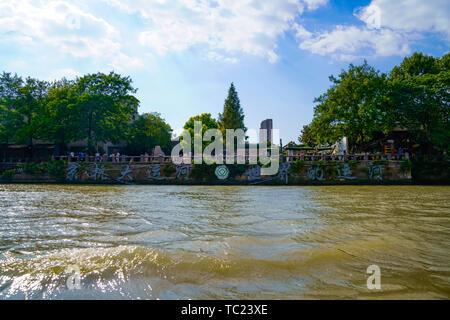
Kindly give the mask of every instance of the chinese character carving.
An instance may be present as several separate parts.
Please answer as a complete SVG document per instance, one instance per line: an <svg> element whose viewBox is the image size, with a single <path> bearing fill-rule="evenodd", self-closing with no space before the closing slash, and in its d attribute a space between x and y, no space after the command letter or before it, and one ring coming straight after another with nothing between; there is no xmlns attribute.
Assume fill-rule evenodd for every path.
<svg viewBox="0 0 450 320"><path fill-rule="evenodd" d="M100 167L96 164L95 163L95 167L92 172L93 179L97 181L98 180L107 180L107 176L105 173L105 169L104 165L101 165Z"/></svg>
<svg viewBox="0 0 450 320"><path fill-rule="evenodd" d="M319 167L315 167L311 166L308 170L307 175L309 179L315 181L313 180L321 181L323 180L324 172L323 168Z"/></svg>
<svg viewBox="0 0 450 320"><path fill-rule="evenodd" d="M164 180L163 176L162 178L161 175L161 169L159 164L154 164L156 165L150 165L148 170L147 171L148 177L149 179L158 180Z"/></svg>
<svg viewBox="0 0 450 320"><path fill-rule="evenodd" d="M77 163L73 163L71 166L66 169L67 173L66 180L71 181L78 180L77 172L79 167L80 167Z"/></svg>
<svg viewBox="0 0 450 320"><path fill-rule="evenodd" d="M338 174L338 178L342 179L351 180L353 180L357 178L353 176L352 177L352 172L348 163L343 163L345 164L338 164L337 166Z"/></svg>
<svg viewBox="0 0 450 320"><path fill-rule="evenodd" d="M178 166L177 164L176 171L177 175L177 179L181 180L181 177L184 176L185 176L184 180L189 180L189 176L190 170L193 166L194 165L179 164Z"/></svg>
<svg viewBox="0 0 450 320"><path fill-rule="evenodd" d="M290 167L290 164L288 163L282 163L280 168L279 171L278 177L279 177L281 181L285 180L285 183L288 184L288 176L291 175L289 171Z"/></svg>
<svg viewBox="0 0 450 320"><path fill-rule="evenodd" d="M251 181L257 180L261 179L261 175L260 177L261 171L261 167L258 165L257 165L253 167L248 169L248 171L244 174L248 176L248 180Z"/></svg>
<svg viewBox="0 0 450 320"><path fill-rule="evenodd" d="M125 169L121 172L121 176L117 179L120 181L125 181L123 180L128 179L130 181L134 180L130 174L131 172L132 174L132 170L131 170L129 165L127 165Z"/></svg>

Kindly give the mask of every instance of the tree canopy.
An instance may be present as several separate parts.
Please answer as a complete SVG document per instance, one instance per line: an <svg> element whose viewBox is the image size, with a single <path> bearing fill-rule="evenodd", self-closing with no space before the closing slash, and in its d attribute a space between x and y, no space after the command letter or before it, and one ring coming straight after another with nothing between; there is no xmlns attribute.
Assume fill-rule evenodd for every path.
<svg viewBox="0 0 450 320"><path fill-rule="evenodd" d="M322 143L328 142L333 143L341 137L346 136L353 145L363 148L365 143L371 141L375 132L386 132L392 128L392 123L391 116L384 101L384 93L385 89L384 84L386 75L380 73L365 62L361 65L357 66L351 64L347 70L340 73L337 77L331 76L330 79L332 86L328 89L326 93L315 99L316 105L314 111L314 118L310 128L309 141L313 140Z"/></svg>
<svg viewBox="0 0 450 320"><path fill-rule="evenodd" d="M312 131L311 125L304 125L298 140L301 144L312 145L318 144L317 143L317 142L313 132Z"/></svg>
<svg viewBox="0 0 450 320"><path fill-rule="evenodd" d="M396 127L406 128L414 141L422 146L421 152L428 153L449 151L450 129L449 125L450 65L450 54L446 54L441 59L419 53L415 53L411 57L406 57L400 65L393 68L389 74L383 74L376 70L365 62L358 66L352 64L337 76L329 77L332 84L326 93L315 99L316 104L312 123L303 128L300 138L302 143L333 143L346 135L350 146L357 150L364 150L368 143L381 134L387 135Z"/></svg>
<svg viewBox="0 0 450 320"><path fill-rule="evenodd" d="M223 113L219 114L218 121L220 130L225 137L226 133L226 129L243 129L245 132L247 129L244 124L244 113L242 108L240 104L240 100L237 92L235 88L234 83L231 83L228 93L227 97L224 104Z"/></svg>
<svg viewBox="0 0 450 320"><path fill-rule="evenodd" d="M417 53L408 58L405 58L400 66L394 68L391 73L388 80L389 93L389 100L392 105L397 122L402 126L407 128L415 142L421 145L421 151L424 153L432 153L435 151L449 151L450 139L450 126L449 122L450 110L450 79L449 60L450 54L447 54L440 59Z"/></svg>
<svg viewBox="0 0 450 320"><path fill-rule="evenodd" d="M127 131L127 126L137 113L137 108L139 101L132 95L137 91L132 86L132 80L128 77L124 77L113 72L107 75L100 73L87 75L77 79L76 88L79 106L81 113L81 134L87 139L90 150L98 142L104 142L108 141L115 142L125 139L125 135Z"/></svg>
<svg viewBox="0 0 450 320"><path fill-rule="evenodd" d="M145 113L139 116L132 124L127 137L128 146L127 147L127 151L131 154L143 154L147 152L149 153L154 147L159 146L165 151L169 153L171 146L172 129L161 117L159 113L154 112L152 113Z"/></svg>
<svg viewBox="0 0 450 320"><path fill-rule="evenodd" d="M32 150L33 140L39 139L57 144L63 149L69 142L86 141L91 154L99 142L110 142L117 143L121 141L129 142L130 148L138 152L150 151L155 145L159 145L167 150L170 146L172 128L157 114L153 113L138 116L139 101L134 95L137 91L132 85L132 79L112 72L108 74L100 73L86 75L71 81L64 79L55 81L51 83L30 78L23 79L10 73L3 72L0 76L0 144L22 143L29 145Z"/></svg>
<svg viewBox="0 0 450 320"><path fill-rule="evenodd" d="M192 117L185 123L184 128L186 130L190 133L191 139L191 143L193 146L195 137L194 132L194 123L195 121L199 121L202 123L202 127L201 131L202 137L198 138L202 139L203 135L207 130L212 129L219 129L219 126L218 122L214 119L210 113L202 113L204 114L197 115L193 117ZM203 150L207 145L211 143L211 142L206 141L202 141Z"/></svg>

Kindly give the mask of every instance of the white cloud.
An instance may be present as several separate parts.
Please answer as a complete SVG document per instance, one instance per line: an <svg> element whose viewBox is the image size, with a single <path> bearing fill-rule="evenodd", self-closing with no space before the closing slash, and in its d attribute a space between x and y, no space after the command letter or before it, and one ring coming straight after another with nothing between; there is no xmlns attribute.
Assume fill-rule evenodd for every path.
<svg viewBox="0 0 450 320"><path fill-rule="evenodd" d="M450 39L450 0L423 1L419 0L374 0L367 6L354 11L356 15L366 26L335 26L331 30L312 32L297 22L305 10L314 10L327 4L328 0L118 0L102 0L101 4L111 6L117 9L116 13L127 15L135 14L140 16L135 25L117 22L113 15L101 14L91 0L79 0L72 2L57 0L0 0L0 42L14 45L30 52L39 48L60 54L93 61L100 69L113 68L118 71L143 67L147 57L188 50L193 50L205 59L235 64L242 54L260 57L272 63L279 61L276 42L288 32L293 32L298 40L300 48L318 54L346 60L362 56L377 56L404 55L410 53L410 46L420 32L438 32Z"/></svg>
<svg viewBox="0 0 450 320"><path fill-rule="evenodd" d="M388 30L370 30L366 28L360 28L353 26L348 27L344 26L337 26L332 32L326 32L312 36L302 41L299 46L302 49L311 51L313 53L321 55L330 55L339 60L352 60L358 57L358 53L367 56L371 55L378 56L405 55L409 53L410 49L405 39L401 34Z"/></svg>
<svg viewBox="0 0 450 320"><path fill-rule="evenodd" d="M388 28L399 31L410 32L421 32L425 31L430 32L439 32L450 36L450 1L446 0L382 0L372 0L369 6L362 8L355 13L356 16L366 23L370 23L370 13L379 11L381 27Z"/></svg>
<svg viewBox="0 0 450 320"><path fill-rule="evenodd" d="M226 56L225 61L236 61L236 54L243 53L266 58L269 62L276 62L279 58L276 52L276 43L278 38L291 28L294 21L303 11L305 4L310 8L315 8L327 2L323 0L214 0L198 0L159 1L103 0L129 13L138 13L145 19L150 22L150 26L139 34L139 43L162 55L171 51L183 51L194 47L206 50L208 56L216 57L221 56Z"/></svg>
<svg viewBox="0 0 450 320"><path fill-rule="evenodd" d="M112 16L97 13L98 7L90 0L81 0L70 2L59 0L0 0L0 32L3 38L21 45L41 47L45 45L58 52L76 57L102 61L103 63L118 69L141 67L144 61L141 57L148 53L163 55L170 52L194 49L205 57L213 60L234 63L241 53L260 57L272 62L278 61L277 42L286 32L291 30L295 19L299 17L305 9L312 10L326 4L328 0L155 0L102 0L102 4L116 7L125 14L139 14L142 19L144 27L129 26L124 30L124 25L113 20ZM134 55L126 54L124 47L133 51Z"/></svg>
<svg viewBox="0 0 450 320"><path fill-rule="evenodd" d="M292 28L295 32L295 37L298 39L304 40L309 39L314 35L302 26L296 23L295 23Z"/></svg>
<svg viewBox="0 0 450 320"><path fill-rule="evenodd" d="M59 69L53 72L48 76L46 80L51 81L52 81L64 78L69 79L74 79L77 77L82 76L82 74L75 70L70 68L62 68L64 69Z"/></svg>
<svg viewBox="0 0 450 320"><path fill-rule="evenodd" d="M10 39L17 43L40 48L47 45L51 51L56 50L61 53L73 56L77 58L106 59L111 67L115 67L114 61L125 62L131 62L134 66L136 63L135 58L127 57L121 50L121 42L120 33L110 23L97 17L92 13L84 11L74 4L64 1L53 0L47 1L22 1L0 0L0 32L7 34Z"/></svg>
<svg viewBox="0 0 450 320"><path fill-rule="evenodd" d="M314 10L318 8L327 4L329 0L304 0L308 8L308 10Z"/></svg>
<svg viewBox="0 0 450 320"><path fill-rule="evenodd" d="M31 39L35 42L46 43L61 47L62 51L72 53L76 56L81 56L100 55L102 50L108 47L113 47L117 44L112 40L117 37L117 32L113 27L103 20L97 18L91 14L83 12L76 7L68 3L60 1L37 2L27 1L0 1L0 30L7 32L11 32L16 33L19 37ZM95 37L90 36L91 32L95 32Z"/></svg>
<svg viewBox="0 0 450 320"><path fill-rule="evenodd" d="M361 27L336 25L333 30L315 33L311 33L301 26L293 25L301 49L308 50L313 53L323 55L329 55L336 59L343 60L352 60L359 57L375 56L374 57L397 55L402 56L411 53L410 44L420 36L417 32L437 32L445 35L450 41L450 1L444 0L425 1L421 0L373 0L368 6L356 9L354 15L367 25Z"/></svg>

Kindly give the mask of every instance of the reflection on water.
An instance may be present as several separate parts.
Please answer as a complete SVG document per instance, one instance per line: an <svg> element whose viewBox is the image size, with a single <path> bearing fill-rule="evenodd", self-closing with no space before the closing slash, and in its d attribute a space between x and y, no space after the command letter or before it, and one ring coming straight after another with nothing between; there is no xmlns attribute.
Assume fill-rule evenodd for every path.
<svg viewBox="0 0 450 320"><path fill-rule="evenodd" d="M7 299L108 299L112 298L153 299L325 299L336 298L403 299L450 299L450 187L393 186L269 187L129 186L0 185L0 298ZM381 291L367 290L367 267L374 264L381 268ZM79 266L81 290L68 290L68 267Z"/></svg>

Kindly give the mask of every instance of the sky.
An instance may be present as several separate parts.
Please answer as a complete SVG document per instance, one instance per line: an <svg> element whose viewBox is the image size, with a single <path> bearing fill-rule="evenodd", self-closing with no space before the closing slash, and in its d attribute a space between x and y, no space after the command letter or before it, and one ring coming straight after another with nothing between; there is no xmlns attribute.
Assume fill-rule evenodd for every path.
<svg viewBox="0 0 450 320"><path fill-rule="evenodd" d="M302 126L309 123L313 117L314 99L324 93L330 87L329 76L337 74L351 63L360 65L364 60L382 72L388 72L406 57L417 51L439 57L450 51L450 1L446 0L164 0L81 0L68 1L47 0L0 0L0 70L51 81L64 77L72 79L83 74L114 71L132 78L140 103L140 112L159 112L177 133L191 116L207 112L216 117L221 112L231 82L235 83L245 115L246 128L258 129L264 119L271 118L285 144L290 141L297 141Z"/></svg>

